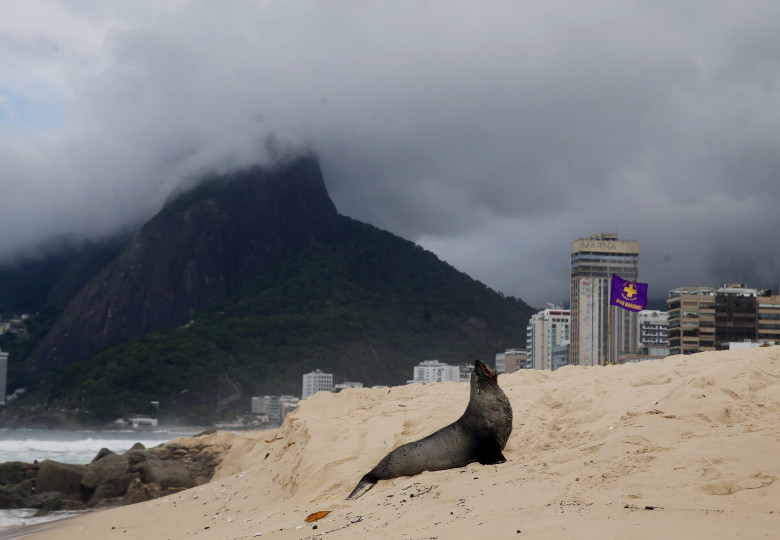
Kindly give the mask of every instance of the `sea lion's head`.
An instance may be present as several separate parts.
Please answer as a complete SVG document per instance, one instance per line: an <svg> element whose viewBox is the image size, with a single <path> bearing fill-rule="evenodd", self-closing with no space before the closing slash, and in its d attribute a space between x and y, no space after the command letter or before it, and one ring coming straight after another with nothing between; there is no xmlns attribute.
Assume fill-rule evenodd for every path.
<svg viewBox="0 0 780 540"><path fill-rule="evenodd" d="M473 388L476 384L477 389L493 387L498 386L498 372L495 370L490 370L486 364L479 360L475 360L474 368L472 373L471 382Z"/></svg>

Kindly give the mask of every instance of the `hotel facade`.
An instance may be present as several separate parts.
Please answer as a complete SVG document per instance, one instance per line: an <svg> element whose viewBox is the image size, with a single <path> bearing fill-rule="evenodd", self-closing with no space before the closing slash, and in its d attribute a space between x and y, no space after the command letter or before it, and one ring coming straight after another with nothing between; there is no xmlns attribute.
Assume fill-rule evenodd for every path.
<svg viewBox="0 0 780 540"><path fill-rule="evenodd" d="M639 242L632 240L620 240L616 234L601 233L571 242L571 282L570 295L571 325L570 364L588 366L619 362L620 354L636 352L638 345L638 331L637 314L614 306L610 317L610 294L611 278L613 273L628 281L638 281ZM607 336L611 342L607 348ZM608 332L608 323L612 326Z"/></svg>

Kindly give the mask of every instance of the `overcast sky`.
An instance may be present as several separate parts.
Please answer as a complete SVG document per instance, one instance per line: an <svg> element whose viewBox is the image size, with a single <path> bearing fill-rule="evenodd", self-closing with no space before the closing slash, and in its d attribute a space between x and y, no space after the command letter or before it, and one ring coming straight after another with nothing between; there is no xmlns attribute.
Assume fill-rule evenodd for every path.
<svg viewBox="0 0 780 540"><path fill-rule="evenodd" d="M339 211L417 242L457 268L496 289L537 306L569 300L569 242L604 230L640 241L640 280L650 283L650 297L665 297L669 288L692 285L718 286L733 281L778 290L780 269L780 2L532 1L519 2L205 1L2 0L0 43L0 259L7 259L55 234L95 237L154 213L181 179L205 170L222 170L264 160L269 136L283 147L312 149L319 154L327 186Z"/></svg>

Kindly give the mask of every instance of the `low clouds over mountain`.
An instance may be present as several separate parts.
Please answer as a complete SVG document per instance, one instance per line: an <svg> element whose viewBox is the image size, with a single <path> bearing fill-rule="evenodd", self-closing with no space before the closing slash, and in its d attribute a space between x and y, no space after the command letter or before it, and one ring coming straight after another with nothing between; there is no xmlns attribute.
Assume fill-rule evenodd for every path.
<svg viewBox="0 0 780 540"><path fill-rule="evenodd" d="M640 279L650 283L651 296L664 296L668 288L686 285L717 285L733 280L776 289L780 278L780 160L779 156L780 7L772 3L707 2L668 6L650 2L567 4L543 2L429 3L139 2L119 6L96 1L65 2L41 1L8 6L0 23L0 216L0 257L7 259L55 234L93 238L152 215L182 179L274 158L273 154L303 147L319 154L327 186L340 212L412 239L486 284L536 305L568 299L569 242L603 230L641 242Z"/></svg>

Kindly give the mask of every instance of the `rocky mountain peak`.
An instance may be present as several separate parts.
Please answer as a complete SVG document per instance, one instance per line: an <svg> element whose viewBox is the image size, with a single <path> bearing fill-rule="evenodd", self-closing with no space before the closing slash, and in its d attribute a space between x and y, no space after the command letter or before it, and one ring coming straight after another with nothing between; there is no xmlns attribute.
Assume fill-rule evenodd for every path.
<svg viewBox="0 0 780 540"><path fill-rule="evenodd" d="M46 337L39 345L28 363L28 372L39 375L156 329L186 324L196 310L207 309L228 295L234 285L247 276L270 269L284 252L319 242L340 242L345 236L337 210L327 192L317 158L307 155L268 167L258 166L228 174L211 176L193 188L168 201L158 214L145 224L119 255L74 296Z"/></svg>

